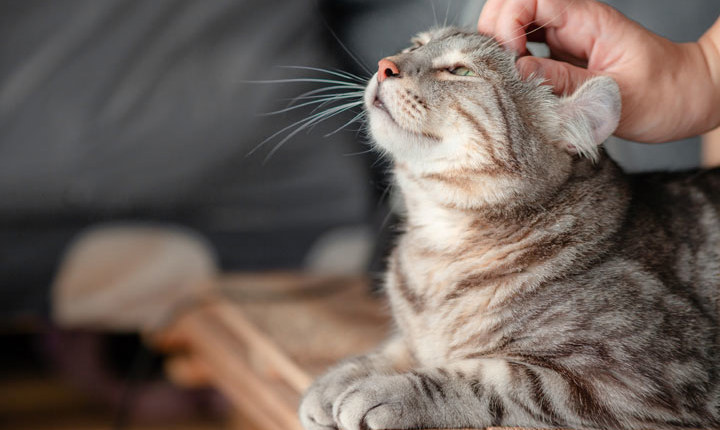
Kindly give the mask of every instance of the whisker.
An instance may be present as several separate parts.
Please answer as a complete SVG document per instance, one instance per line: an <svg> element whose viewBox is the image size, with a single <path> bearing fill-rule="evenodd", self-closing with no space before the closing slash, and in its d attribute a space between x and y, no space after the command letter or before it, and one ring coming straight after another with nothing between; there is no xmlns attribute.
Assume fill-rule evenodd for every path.
<svg viewBox="0 0 720 430"><path fill-rule="evenodd" d="M361 105L364 101L355 101L332 107L320 112L318 112L308 117L310 120L306 126L311 128L315 125L324 120L348 110Z"/></svg>
<svg viewBox="0 0 720 430"><path fill-rule="evenodd" d="M334 101L336 99L330 99L322 102L311 111L311 113L313 113L317 111L319 109ZM361 102L358 104L362 104L365 102L362 99L357 101ZM359 96L355 96L351 98L356 98Z"/></svg>
<svg viewBox="0 0 720 430"><path fill-rule="evenodd" d="M434 2L434 0L429 0L433 14L434 19L434 23L435 27L438 27L439 25L438 19L437 17L436 10Z"/></svg>
<svg viewBox="0 0 720 430"><path fill-rule="evenodd" d="M367 132L368 128L368 125L366 121L362 121L364 122L361 122L359 127L355 130L355 138L359 138L361 132Z"/></svg>
<svg viewBox="0 0 720 430"><path fill-rule="evenodd" d="M271 140L296 126L300 129L304 129L314 121L321 115L327 115L327 117L321 119L326 119L340 112L335 112L335 109L344 107L350 105L349 109L362 103L362 101L358 101L335 107L299 120L277 131L254 147L246 156L250 156ZM297 133L295 131L284 138L283 142ZM328 115L328 113L332 113L332 115Z"/></svg>
<svg viewBox="0 0 720 430"><path fill-rule="evenodd" d="M451 2L451 0L446 0L447 2L446 13L443 25L443 27L446 27L448 23L449 14Z"/></svg>
<svg viewBox="0 0 720 430"><path fill-rule="evenodd" d="M272 112L261 114L263 116L277 115L303 108L313 107L309 115L278 130L266 138L249 151L245 156L251 156L268 143L278 138L280 139L266 155L264 163L268 161L284 144L300 132L310 130L320 123L356 107L361 106L364 102L364 95L367 79L349 72L305 66L278 66L290 69L308 70L328 74L331 78L309 77L248 81L243 82L258 84L272 84L305 83L323 84L324 86L305 92L290 100L286 107ZM362 111L337 129L327 134L329 136L334 134L365 116ZM326 105L337 102L343 102L339 105L328 107ZM345 104L345 100L351 100ZM350 55L355 57L348 51Z"/></svg>
<svg viewBox="0 0 720 430"><path fill-rule="evenodd" d="M388 224L391 219L394 212L393 210L389 209L381 224L379 229L383 231L386 227L387 229ZM388 190L390 187L391 186L388 186Z"/></svg>
<svg viewBox="0 0 720 430"><path fill-rule="evenodd" d="M340 39L331 27L327 21L323 16L322 19L324 25L333 37L345 52L369 75L372 76L373 72L361 61L359 59L356 55L352 53Z"/></svg>
<svg viewBox="0 0 720 430"><path fill-rule="evenodd" d="M509 40L504 43L508 43L518 39L524 36L527 36L541 30L546 27L564 14L572 7L576 0L571 0L562 11L550 20L547 23L521 35L519 35ZM533 21L521 27L523 30L535 23L535 21Z"/></svg>
<svg viewBox="0 0 720 430"><path fill-rule="evenodd" d="M375 151L375 149L371 148L364 151L360 151L349 153L342 154L342 155L347 157L364 155Z"/></svg>
<svg viewBox="0 0 720 430"><path fill-rule="evenodd" d="M364 94L365 91L362 91L358 90L360 91L345 92L341 92L337 93L327 94L311 95L303 96L302 99L314 99L326 97L330 97L334 95L344 95L355 94L357 95ZM297 97L294 99L298 99Z"/></svg>
<svg viewBox="0 0 720 430"><path fill-rule="evenodd" d="M301 131L312 129L313 126L323 121L355 107L363 103L362 101L358 101L345 104L328 109L310 116L301 121L301 124L294 130L283 138L266 156L264 162L267 162L283 145L286 142ZM283 131L287 129L286 127Z"/></svg>
<svg viewBox="0 0 720 430"><path fill-rule="evenodd" d="M371 77L369 76L365 78L345 71L334 70L305 66L279 66L283 68L294 69L308 70L322 72L330 74L339 77L350 79L356 81L360 83L365 83Z"/></svg>
<svg viewBox="0 0 720 430"><path fill-rule="evenodd" d="M246 154L246 158L252 155L263 146L268 142L277 136L297 125L301 124L307 120L307 117L297 121L279 130L268 137L261 142Z"/></svg>
<svg viewBox="0 0 720 430"><path fill-rule="evenodd" d="M364 86L358 83L343 81L319 78L292 78L288 79L266 80L260 80L240 81L244 83L263 84L297 83L323 83L334 84L346 87L359 88L364 88Z"/></svg>
<svg viewBox="0 0 720 430"><path fill-rule="evenodd" d="M349 125L362 118L366 115L364 111L360 113L335 130L325 135L324 137L328 137L333 135L342 130Z"/></svg>
<svg viewBox="0 0 720 430"><path fill-rule="evenodd" d="M351 98L356 98L365 93L358 91L358 92L316 96L310 96L314 98L318 97L317 99L301 103L302 104L294 105L292 103L287 107L283 109L266 113L260 114L260 116L268 116L275 115L287 112L304 107L309 106L320 103L320 106L316 107L315 110L320 107L330 102L337 100L341 100Z"/></svg>
<svg viewBox="0 0 720 430"><path fill-rule="evenodd" d="M383 157L378 157L378 159L374 162L372 163L370 167L372 168L376 168L377 166L385 161Z"/></svg>
<svg viewBox="0 0 720 430"><path fill-rule="evenodd" d="M353 88L345 86L331 86L329 87L325 87L306 92L292 99L288 105L289 106L296 102L298 100L304 99L309 96L316 97L312 95L333 90L346 89L356 89L360 91L364 91L364 88ZM320 95L323 96L325 95Z"/></svg>
<svg viewBox="0 0 720 430"><path fill-rule="evenodd" d="M286 136L279 142L273 148L267 155L263 161L263 163L267 163L267 162L285 143L297 134L304 130L311 130L314 126L323 121L331 117L339 114L351 108L347 108L333 113L333 114L307 122L299 127L291 133Z"/></svg>

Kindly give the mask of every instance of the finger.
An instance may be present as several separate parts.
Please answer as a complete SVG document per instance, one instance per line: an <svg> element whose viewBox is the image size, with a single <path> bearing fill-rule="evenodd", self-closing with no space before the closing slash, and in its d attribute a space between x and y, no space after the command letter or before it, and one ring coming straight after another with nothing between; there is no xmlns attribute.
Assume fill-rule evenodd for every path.
<svg viewBox="0 0 720 430"><path fill-rule="evenodd" d="M517 60L516 66L522 77L526 79L532 76L536 76L544 78L546 84L552 86L554 93L558 95L566 95L571 94L584 82L596 75L588 70L565 63L543 58L531 57L524 57Z"/></svg>
<svg viewBox="0 0 720 430"><path fill-rule="evenodd" d="M546 35L546 42L555 56L560 59L579 65L586 64L593 54L604 56L603 52L597 53L596 49L598 42L610 48L618 49L625 44L623 40L623 29L627 27L628 20L614 9L604 3L590 0L538 0L543 9L538 9L536 23L544 28Z"/></svg>
<svg viewBox="0 0 720 430"><path fill-rule="evenodd" d="M485 4L478 20L477 28L478 32L483 34L492 35L495 33L495 24L504 4L504 0L488 0Z"/></svg>
<svg viewBox="0 0 720 430"><path fill-rule="evenodd" d="M591 0L506 0L496 19L492 34L506 47L520 53L524 51L527 40L526 34L530 26L536 26L542 28L546 34L551 34L555 37L547 39L548 44L561 50L566 50L578 57L587 56L592 50L592 46L600 29L599 23L606 20L614 9L602 3Z"/></svg>
<svg viewBox="0 0 720 430"><path fill-rule="evenodd" d="M497 18L494 29L494 34L498 41L506 47L518 53L522 53L525 51L527 39L526 34L528 27L536 21L537 0L507 0Z"/></svg>

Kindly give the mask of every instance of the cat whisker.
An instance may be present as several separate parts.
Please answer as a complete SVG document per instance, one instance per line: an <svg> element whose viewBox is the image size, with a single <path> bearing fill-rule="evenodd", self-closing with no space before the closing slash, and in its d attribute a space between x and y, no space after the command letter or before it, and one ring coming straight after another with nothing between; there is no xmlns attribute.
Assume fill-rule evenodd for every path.
<svg viewBox="0 0 720 430"><path fill-rule="evenodd" d="M318 105L310 111L311 114L316 112L320 109L324 107L335 100L336 99L329 99L331 100L327 100L323 101ZM352 97L354 98L358 97L356 96L357 97Z"/></svg>
<svg viewBox="0 0 720 430"><path fill-rule="evenodd" d="M308 122L300 127L304 128L311 128L315 125L324 120L348 110L363 104L363 100L347 103L337 106L332 107L320 112L311 115L304 119Z"/></svg>
<svg viewBox="0 0 720 430"><path fill-rule="evenodd" d="M546 23L534 29L523 34L517 36L505 42L505 43L509 43L522 37L532 34L541 30L559 18L563 15L572 7L576 0L571 0L561 12ZM536 23L533 21L521 27L523 29L525 29Z"/></svg>
<svg viewBox="0 0 720 430"><path fill-rule="evenodd" d="M318 78L290 78L286 79L266 80L257 80L241 81L245 83L260 84L270 84L293 83L320 83L333 84L345 87L357 88L362 87L364 88L364 86L357 83L337 80Z"/></svg>
<svg viewBox="0 0 720 430"><path fill-rule="evenodd" d="M323 17L323 22L325 26L330 33L336 41L347 54L370 76L371 76L375 73L366 65L354 54L347 47L340 39L325 19Z"/></svg>
<svg viewBox="0 0 720 430"><path fill-rule="evenodd" d="M366 116L366 113L363 111L341 126L335 130L325 135L324 136L324 137L328 137L333 135L342 130L349 125Z"/></svg>
<svg viewBox="0 0 720 430"><path fill-rule="evenodd" d="M327 111L324 111L320 113L309 117L304 118L293 123L281 129L269 136L253 148L246 156L247 157L252 155L263 146L268 142L278 136L294 127L303 128L307 126L307 124L304 124L314 119L316 115L322 114Z"/></svg>
<svg viewBox="0 0 720 430"><path fill-rule="evenodd" d="M328 94L310 95L300 97L296 97L292 100L307 99L315 99L333 96L334 95L339 95L360 94L364 94L364 90L357 90L359 91L345 92Z"/></svg>
<svg viewBox="0 0 720 430"><path fill-rule="evenodd" d="M316 106L313 112L327 104L333 101L351 98L360 98L364 92L358 91L357 92L336 94L330 95L312 96L313 98L317 97L316 99L299 104L293 105L294 101L286 108L266 113L260 114L260 116L268 116L280 114L316 104L320 106Z"/></svg>
<svg viewBox="0 0 720 430"><path fill-rule="evenodd" d="M265 162L286 142L300 132L304 130L309 130L315 125L321 122L364 103L362 100L360 100L332 107L323 111L316 113L285 127L264 140L248 153L249 156L256 152L262 146L276 137L296 126L294 130L281 139L265 158Z"/></svg>
<svg viewBox="0 0 720 430"><path fill-rule="evenodd" d="M345 157L348 157L364 155L366 154L375 152L376 151L372 148L362 151L360 151L349 153L341 154Z"/></svg>
<svg viewBox="0 0 720 430"><path fill-rule="evenodd" d="M355 88L344 86L332 86L328 87L325 87L306 92L298 96L293 98L288 104L289 107L299 100L302 100L310 98L323 97L329 95L320 93L336 90L347 89L352 89L360 91L364 91L364 87L359 86ZM342 93L335 93L338 94L344 94Z"/></svg>
<svg viewBox="0 0 720 430"><path fill-rule="evenodd" d="M283 68L293 69L308 70L321 72L333 75L338 77L350 79L351 81L355 81L363 84L366 83L370 76L364 78L360 76L345 71L325 69L321 68L305 66L279 66Z"/></svg>
<svg viewBox="0 0 720 430"><path fill-rule="evenodd" d="M316 112L319 109L337 99L331 99L329 100L323 101L323 102L314 108L311 112L312 113ZM364 102L362 100L358 100L360 101L360 105L361 104ZM359 98L359 96L355 96L351 98Z"/></svg>
<svg viewBox="0 0 720 430"><path fill-rule="evenodd" d="M452 1L448 0L447 1L446 13L443 25L443 27L446 27L448 23L449 14L451 2Z"/></svg>
<svg viewBox="0 0 720 430"><path fill-rule="evenodd" d="M429 0L433 15L435 28L439 26L435 5L433 0Z"/></svg>
<svg viewBox="0 0 720 430"><path fill-rule="evenodd" d="M277 131L255 146L246 156L252 155L263 146L274 139L287 133L273 148L265 158L265 162L286 142L298 133L304 130L309 130L319 123L364 103L363 96L367 79L352 73L315 67L301 66L279 66L284 68L314 71L329 74L331 78L310 77L249 81L244 81L249 83L260 84L313 83L326 85L320 88L308 91L290 100L286 107L272 112L261 114L261 116L277 115L303 108L314 106L310 115L291 124ZM361 113L338 129L328 134L332 135L363 116ZM331 103L340 102L352 99L356 100L316 112Z"/></svg>

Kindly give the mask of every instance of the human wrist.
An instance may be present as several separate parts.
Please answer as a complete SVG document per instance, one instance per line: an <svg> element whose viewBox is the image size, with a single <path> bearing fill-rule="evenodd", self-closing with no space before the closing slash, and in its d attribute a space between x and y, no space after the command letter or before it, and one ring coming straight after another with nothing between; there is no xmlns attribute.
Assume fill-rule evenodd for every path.
<svg viewBox="0 0 720 430"><path fill-rule="evenodd" d="M706 132L718 127L720 127L720 19L719 21L699 39L697 43L698 47L702 54L703 64L707 78L705 82L707 86L705 90L708 97L707 106L707 110L704 117L703 129L699 132Z"/></svg>
<svg viewBox="0 0 720 430"><path fill-rule="evenodd" d="M664 73L659 74L655 80L655 100L647 107L662 106L663 114L655 118L654 126L644 131L648 137L638 140L650 143L666 142L700 135L720 125L720 113L717 108L720 97L720 77L715 72L714 68L720 68L720 56L715 57L719 52L699 41L692 43L673 43L667 47L664 68Z"/></svg>
<svg viewBox="0 0 720 430"><path fill-rule="evenodd" d="M699 135L720 126L720 49L720 30L715 34L706 34L698 42L688 43L675 43L654 34L649 38L643 37L641 43L648 55L635 64L635 74L620 74L617 78L624 96L624 113L617 135L630 140L649 143L657 143L677 140Z"/></svg>
<svg viewBox="0 0 720 430"><path fill-rule="evenodd" d="M671 139L680 139L700 135L720 125L720 116L717 108L720 97L720 78L713 69L720 67L720 58L714 48L708 45L706 41L699 41L694 43L686 43L678 45L683 53L674 77L676 87L677 99L684 101L679 104L680 109L676 112L678 121L676 135Z"/></svg>

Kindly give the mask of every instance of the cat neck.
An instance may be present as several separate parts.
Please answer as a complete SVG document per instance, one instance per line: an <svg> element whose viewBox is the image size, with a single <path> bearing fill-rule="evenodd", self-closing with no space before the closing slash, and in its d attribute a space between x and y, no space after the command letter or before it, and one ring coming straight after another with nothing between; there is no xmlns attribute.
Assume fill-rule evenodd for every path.
<svg viewBox="0 0 720 430"><path fill-rule="evenodd" d="M396 165L395 172L397 182L402 192L406 209L406 230L413 238L438 251L454 252L461 243L470 243L479 247L497 248L510 237L528 235L543 231L548 238L562 238L582 248L590 248L603 241L619 228L629 201L629 192L624 176L617 165L605 155L596 166L587 160L575 160L569 178L556 189L531 199L513 198L505 202L469 207L464 204L467 200L462 198L462 191L452 185L418 175L402 165ZM484 178L479 178L480 187ZM464 187L471 192L473 187Z"/></svg>

